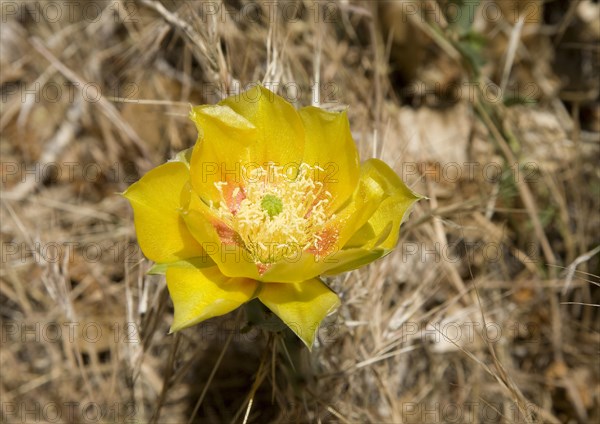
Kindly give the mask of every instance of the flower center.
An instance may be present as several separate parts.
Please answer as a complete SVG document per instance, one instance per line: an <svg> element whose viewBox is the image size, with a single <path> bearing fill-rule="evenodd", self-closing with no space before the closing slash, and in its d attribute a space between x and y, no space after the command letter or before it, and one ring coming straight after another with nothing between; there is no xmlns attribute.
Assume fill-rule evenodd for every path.
<svg viewBox="0 0 600 424"><path fill-rule="evenodd" d="M304 250L319 251L320 234L329 219L334 216L327 213L327 206L332 196L313 175L324 170L303 163L298 168L288 169L271 163L264 167L242 169L244 178L242 185L229 182L215 183L221 194L219 207L213 206L218 216L233 230L239 235L244 246L255 263L267 265L285 259L298 260ZM236 187L227 187L233 183Z"/></svg>
<svg viewBox="0 0 600 424"><path fill-rule="evenodd" d="M272 218L277 215L281 213L283 209L283 205L281 199L271 194L266 194L263 198L261 202L262 209L266 211L270 218Z"/></svg>

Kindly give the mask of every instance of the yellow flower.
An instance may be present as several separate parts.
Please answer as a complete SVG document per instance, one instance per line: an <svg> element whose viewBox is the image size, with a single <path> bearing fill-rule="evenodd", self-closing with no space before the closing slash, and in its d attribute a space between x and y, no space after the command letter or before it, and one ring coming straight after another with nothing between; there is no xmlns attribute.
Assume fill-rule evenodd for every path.
<svg viewBox="0 0 600 424"><path fill-rule="evenodd" d="M132 204L138 241L145 256L156 263L154 271L164 272L175 309L173 332L213 317L225 314L256 297L294 331L310 349L321 320L339 305L339 297L321 281L319 276L336 274L360 267L390 252L397 242L400 225L407 210L418 198L384 162L372 158L361 165L345 112L333 113L312 106L297 110L282 98L259 85L238 95L227 98L217 104L193 107L190 116L200 132L194 148L181 153L173 160L150 171L123 194Z"/></svg>

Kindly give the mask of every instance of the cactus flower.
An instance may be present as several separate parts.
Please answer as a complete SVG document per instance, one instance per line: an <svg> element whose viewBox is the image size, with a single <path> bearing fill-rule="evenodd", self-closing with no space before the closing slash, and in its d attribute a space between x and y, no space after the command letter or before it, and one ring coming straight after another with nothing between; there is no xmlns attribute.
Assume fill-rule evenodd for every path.
<svg viewBox="0 0 600 424"><path fill-rule="evenodd" d="M346 112L329 112L316 107L307 107L297 110L287 101L261 86L256 86L240 94L227 98L217 104L192 107L190 117L200 133L195 146L179 154L175 159L153 169L126 190L124 195L132 204L138 242L145 256L156 263L154 271L166 274L167 286L174 305L174 319L171 330L177 331L212 317L224 315L256 297L288 326L311 348L321 320L339 305L339 297L319 278L355 269L390 253L398 240L400 224L411 205L419 199L383 161L370 159L361 164L350 130Z"/></svg>

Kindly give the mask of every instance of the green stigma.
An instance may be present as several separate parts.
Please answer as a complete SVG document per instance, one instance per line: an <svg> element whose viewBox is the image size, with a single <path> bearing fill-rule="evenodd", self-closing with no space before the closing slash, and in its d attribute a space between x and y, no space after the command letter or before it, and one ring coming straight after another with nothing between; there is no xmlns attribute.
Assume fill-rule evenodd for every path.
<svg viewBox="0 0 600 424"><path fill-rule="evenodd" d="M261 206L268 214L272 218L276 216L282 212L283 206L281 199L271 194L268 194L263 197L261 202Z"/></svg>

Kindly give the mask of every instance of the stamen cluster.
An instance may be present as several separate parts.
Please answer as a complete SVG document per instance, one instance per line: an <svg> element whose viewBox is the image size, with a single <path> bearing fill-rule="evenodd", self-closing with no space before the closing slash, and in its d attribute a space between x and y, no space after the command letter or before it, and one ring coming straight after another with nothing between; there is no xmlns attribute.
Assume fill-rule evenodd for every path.
<svg viewBox="0 0 600 424"><path fill-rule="evenodd" d="M231 181L214 183L221 194L221 200L218 207L213 206L218 216L234 231L238 234L245 248L256 263L268 265L284 258L294 257L306 250L319 251L320 234L327 220L334 216L328 215L327 206L332 196L315 176L324 169L303 163L298 167L291 169L269 163L263 167L258 167L243 173L248 178L239 185ZM236 184L232 191L225 189L228 184ZM224 192L232 192L229 203Z"/></svg>

